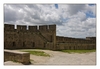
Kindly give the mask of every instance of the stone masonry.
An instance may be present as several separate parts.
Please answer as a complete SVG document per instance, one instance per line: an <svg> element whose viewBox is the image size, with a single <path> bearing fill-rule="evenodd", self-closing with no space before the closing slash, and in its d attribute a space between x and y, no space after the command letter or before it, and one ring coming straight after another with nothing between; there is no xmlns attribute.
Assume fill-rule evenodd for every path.
<svg viewBox="0 0 100 69"><path fill-rule="evenodd" d="M30 54L27 52L21 52L9 50L4 50L4 61L10 61L19 62L23 64L30 64Z"/></svg>
<svg viewBox="0 0 100 69"><path fill-rule="evenodd" d="M40 49L46 49L55 50L59 50L68 49L66 50L73 49L96 49L96 37L86 37L86 39L82 39L76 38L66 37L56 36L56 25L40 25L39 27L37 26L28 26L28 30L27 28L26 30L27 26L23 25L17 25L17 29L14 29L15 26L13 25L8 24L4 24L4 48L7 49L37 49L35 48Z"/></svg>

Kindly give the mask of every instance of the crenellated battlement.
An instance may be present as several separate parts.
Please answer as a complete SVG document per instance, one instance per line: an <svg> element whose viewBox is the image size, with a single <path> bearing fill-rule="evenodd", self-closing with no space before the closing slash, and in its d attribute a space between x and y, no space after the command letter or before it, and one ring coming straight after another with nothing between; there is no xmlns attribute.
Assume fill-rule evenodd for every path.
<svg viewBox="0 0 100 69"><path fill-rule="evenodd" d="M14 25L4 24L4 30L14 30Z"/></svg>
<svg viewBox="0 0 100 69"><path fill-rule="evenodd" d="M44 31L51 30L52 31L56 30L56 25L39 25L39 29L38 26L28 26L28 30L31 31L38 31L36 30ZM15 29L15 25L5 24L4 25L4 29L7 30L14 30ZM16 28L16 30L23 30L23 31L27 30L27 26L25 25L17 25Z"/></svg>
<svg viewBox="0 0 100 69"><path fill-rule="evenodd" d="M25 26L21 26L22 30L27 30L27 26L23 25Z"/></svg>
<svg viewBox="0 0 100 69"><path fill-rule="evenodd" d="M27 30L33 31L37 31L37 26L28 26L29 29Z"/></svg>
<svg viewBox="0 0 100 69"><path fill-rule="evenodd" d="M44 26L39 26L39 30L44 31L48 30L48 26L46 25L42 25Z"/></svg>
<svg viewBox="0 0 100 69"><path fill-rule="evenodd" d="M56 25L49 25L49 29L52 30L56 31Z"/></svg>
<svg viewBox="0 0 100 69"><path fill-rule="evenodd" d="M15 26L18 27L15 29L20 30L22 29L20 25Z"/></svg>

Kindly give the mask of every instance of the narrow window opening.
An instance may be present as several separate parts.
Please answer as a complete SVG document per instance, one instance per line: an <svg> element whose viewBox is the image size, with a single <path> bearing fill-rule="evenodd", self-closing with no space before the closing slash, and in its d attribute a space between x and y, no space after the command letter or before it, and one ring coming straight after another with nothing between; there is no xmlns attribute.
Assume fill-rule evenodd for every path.
<svg viewBox="0 0 100 69"><path fill-rule="evenodd" d="M32 47L35 47L35 44L34 41Z"/></svg>
<svg viewBox="0 0 100 69"><path fill-rule="evenodd" d="M25 42L23 42L23 47L25 47Z"/></svg>
<svg viewBox="0 0 100 69"><path fill-rule="evenodd" d="M52 41L52 34L51 36L51 43Z"/></svg>
<svg viewBox="0 0 100 69"><path fill-rule="evenodd" d="M44 42L44 47L45 49L46 45Z"/></svg>
<svg viewBox="0 0 100 69"><path fill-rule="evenodd" d="M13 46L15 46L15 42L13 42Z"/></svg>

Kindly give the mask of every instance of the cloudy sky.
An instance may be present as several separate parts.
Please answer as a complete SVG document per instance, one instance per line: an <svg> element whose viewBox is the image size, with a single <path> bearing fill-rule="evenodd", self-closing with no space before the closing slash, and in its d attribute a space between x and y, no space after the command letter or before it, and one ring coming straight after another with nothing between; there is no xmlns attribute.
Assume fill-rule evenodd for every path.
<svg viewBox="0 0 100 69"><path fill-rule="evenodd" d="M7 24L25 25L41 25L41 24L45 25L56 24L57 27L56 34L58 36L72 37L79 38L91 37L96 36L96 5L94 4L4 4L4 23Z"/></svg>

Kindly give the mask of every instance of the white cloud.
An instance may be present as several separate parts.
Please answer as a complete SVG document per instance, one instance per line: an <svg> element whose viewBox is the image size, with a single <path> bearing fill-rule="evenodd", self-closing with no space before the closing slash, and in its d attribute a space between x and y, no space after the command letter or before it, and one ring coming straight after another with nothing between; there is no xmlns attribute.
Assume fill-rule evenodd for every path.
<svg viewBox="0 0 100 69"><path fill-rule="evenodd" d="M61 26L57 26L57 31L58 29L57 34L58 35L63 35L61 36L65 35L67 38L67 36L74 37L78 37L78 38L90 36L96 36L96 29L95 18L89 18L84 21L78 21L78 19L76 18L72 19L70 19L67 23L63 23L63 25Z"/></svg>
<svg viewBox="0 0 100 69"><path fill-rule="evenodd" d="M71 5L69 5L68 9L70 14L72 15L77 14L77 12L84 10L86 5L84 4L76 4L78 5L73 4Z"/></svg>
<svg viewBox="0 0 100 69"><path fill-rule="evenodd" d="M90 6L86 4L77 4L79 5L71 4L67 4L69 5L64 4L60 4L58 5L58 9L56 9L54 4L32 4L34 5L30 4L22 5L17 4L13 5L7 4L8 5L4 5L4 19L5 23L18 24L30 25L47 24L56 24L57 26L57 35L60 35L70 37L68 36L73 37L80 37L95 36L96 20L96 18L92 18L91 16L86 15L87 12L91 12L94 14L90 14L94 16L96 15L96 6L94 5L95 6Z"/></svg>

